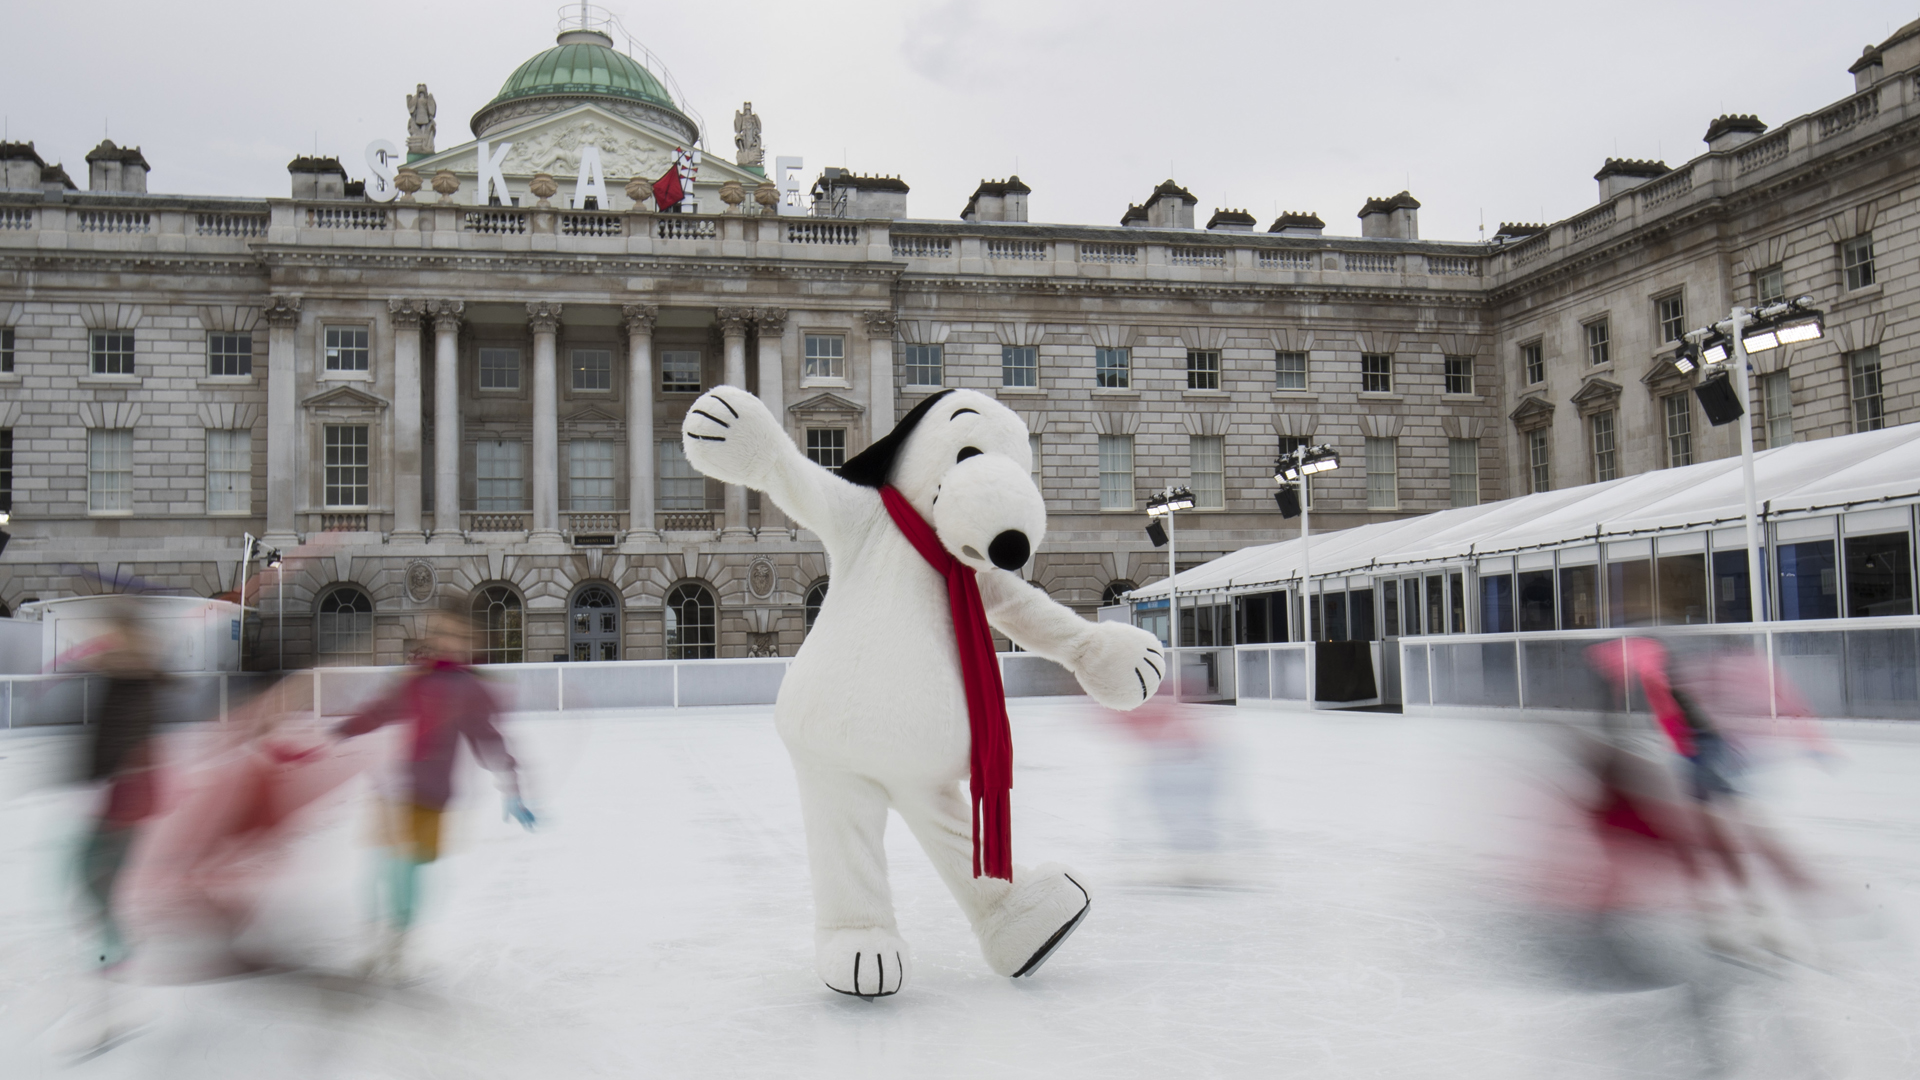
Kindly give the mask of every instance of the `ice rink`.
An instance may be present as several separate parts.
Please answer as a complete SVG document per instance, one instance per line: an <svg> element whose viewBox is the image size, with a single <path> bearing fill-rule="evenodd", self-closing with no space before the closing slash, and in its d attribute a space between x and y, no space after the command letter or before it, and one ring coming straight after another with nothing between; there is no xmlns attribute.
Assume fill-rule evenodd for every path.
<svg viewBox="0 0 1920 1080"><path fill-rule="evenodd" d="M358 784L315 814L253 936L291 965L281 973L189 986L118 986L115 1006L149 1018L144 1034L76 1064L70 1041L93 993L66 876L87 796L56 782L73 735L0 734L0 1073L7 1077L239 1078L900 1077L1369 1077L1580 1080L1590 1077L1920 1077L1920 973L1910 941L1920 889L1920 735L1889 725L1830 725L1842 758L1831 770L1787 760L1756 778L1766 811L1829 884L1812 920L1783 915L1787 955L1712 956L1675 937L1675 985L1610 993L1581 985L1579 964L1541 945L1555 922L1538 904L1542 855L1575 841L1553 821L1556 745L1545 724L1211 709L1205 714L1218 773L1216 853L1176 854L1148 793L1144 749L1103 714L1075 701L1015 702L1015 860L1067 862L1093 893L1089 919L1034 979L1007 981L988 972L959 913L898 821L888 835L901 928L918 957L906 992L877 1002L836 996L813 976L809 890L798 806L785 753L763 708L516 721L509 727L542 828L530 835L502 821L489 779L469 769L443 861L429 870L413 980L397 988L352 977L367 944L366 789Z"/></svg>

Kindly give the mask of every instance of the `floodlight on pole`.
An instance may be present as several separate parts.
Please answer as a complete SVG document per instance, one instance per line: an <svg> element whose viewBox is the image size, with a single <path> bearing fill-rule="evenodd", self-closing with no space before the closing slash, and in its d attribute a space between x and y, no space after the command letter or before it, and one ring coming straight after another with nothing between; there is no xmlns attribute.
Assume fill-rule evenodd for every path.
<svg viewBox="0 0 1920 1080"><path fill-rule="evenodd" d="M1312 641L1312 582L1310 552L1310 496L1306 484L1306 477L1339 468L1339 456L1328 443L1315 446L1301 446L1277 460L1273 472L1274 480L1282 486L1276 500L1284 517L1293 517L1289 510L1289 502L1301 518L1302 599L1301 618L1302 641Z"/></svg>
<svg viewBox="0 0 1920 1080"><path fill-rule="evenodd" d="M1176 512L1192 508L1197 504L1190 487L1170 486L1148 498L1147 511L1150 519L1147 528L1148 535L1156 547L1165 545L1168 549L1168 587L1169 623L1168 650L1175 657L1174 666L1177 671L1177 653L1172 652L1179 647L1176 555L1177 545ZM1164 517L1166 523L1163 530L1159 519Z"/></svg>

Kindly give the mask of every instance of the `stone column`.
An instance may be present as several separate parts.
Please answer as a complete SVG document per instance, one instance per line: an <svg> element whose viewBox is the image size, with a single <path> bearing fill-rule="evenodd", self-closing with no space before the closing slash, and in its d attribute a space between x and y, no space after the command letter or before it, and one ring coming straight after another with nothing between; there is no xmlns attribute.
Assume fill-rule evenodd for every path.
<svg viewBox="0 0 1920 1080"><path fill-rule="evenodd" d="M558 511L557 458L557 334L562 313L562 304L546 302L527 302L528 322L533 338L532 393L532 529L530 539L556 541L560 539Z"/></svg>
<svg viewBox="0 0 1920 1080"><path fill-rule="evenodd" d="M655 474L653 417L655 377L653 373L652 336L659 310L654 306L628 305L621 308L628 339L627 429L629 456L629 542L655 539Z"/></svg>
<svg viewBox="0 0 1920 1080"><path fill-rule="evenodd" d="M460 502L461 416L458 368L458 339L465 303L455 300L437 300L429 304L435 335L435 432L436 478L434 539L460 541L462 535L459 509Z"/></svg>
<svg viewBox="0 0 1920 1080"><path fill-rule="evenodd" d="M785 428L787 420L784 401L783 335L788 312L781 308L762 308L755 310L753 318L757 340L757 353L759 397ZM763 494L761 500L761 528L789 528L784 516L771 498Z"/></svg>
<svg viewBox="0 0 1920 1080"><path fill-rule="evenodd" d="M722 308L716 311L716 320L722 333L724 350L723 383L744 389L746 385L746 333L753 314L750 309ZM730 484L725 487L725 531L739 536L748 533L747 494L745 487Z"/></svg>
<svg viewBox="0 0 1920 1080"><path fill-rule="evenodd" d="M892 311L876 311L863 313L869 337L870 359L870 387L868 410L870 440L878 440L890 432L895 424L893 366L896 317Z"/></svg>
<svg viewBox="0 0 1920 1080"><path fill-rule="evenodd" d="M267 440L267 490L268 506L266 534L262 539L270 546L289 548L299 545L294 512L301 493L306 490L298 473L297 335L302 301L301 296L271 296L263 314L269 325Z"/></svg>
<svg viewBox="0 0 1920 1080"><path fill-rule="evenodd" d="M421 344L420 331L425 318L425 303L415 299L389 299L390 319L394 341L393 458L394 525L390 540L416 543L426 540L422 527L421 478L422 453L421 368Z"/></svg>

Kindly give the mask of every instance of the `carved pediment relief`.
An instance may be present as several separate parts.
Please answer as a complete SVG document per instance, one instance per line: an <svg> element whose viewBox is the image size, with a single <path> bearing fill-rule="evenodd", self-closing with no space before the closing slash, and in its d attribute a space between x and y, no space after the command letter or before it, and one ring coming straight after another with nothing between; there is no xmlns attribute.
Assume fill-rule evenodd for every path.
<svg viewBox="0 0 1920 1080"><path fill-rule="evenodd" d="M1662 354L1653 358L1640 380L1653 394L1664 394L1692 385L1694 380L1691 375L1681 373L1672 363L1671 354Z"/></svg>
<svg viewBox="0 0 1920 1080"><path fill-rule="evenodd" d="M1578 391L1573 394L1570 399L1582 416L1610 410L1617 406L1622 390L1618 384L1606 379L1597 377L1586 380Z"/></svg>
<svg viewBox="0 0 1920 1080"><path fill-rule="evenodd" d="M302 401L302 407L312 411L326 411L334 413L353 413L362 414L388 408L390 404L386 399L348 385L342 385L310 395Z"/></svg>
<svg viewBox="0 0 1920 1080"><path fill-rule="evenodd" d="M598 405L589 405L563 417L561 422L572 429L623 430L625 425L624 417L610 412Z"/></svg>
<svg viewBox="0 0 1920 1080"><path fill-rule="evenodd" d="M864 414L866 408L855 401L830 393L824 392L794 403L787 410L799 418L852 418Z"/></svg>
<svg viewBox="0 0 1920 1080"><path fill-rule="evenodd" d="M1521 401L1519 405L1510 413L1510 419L1519 431L1528 431L1550 425L1555 408L1554 404L1539 396L1529 396Z"/></svg>

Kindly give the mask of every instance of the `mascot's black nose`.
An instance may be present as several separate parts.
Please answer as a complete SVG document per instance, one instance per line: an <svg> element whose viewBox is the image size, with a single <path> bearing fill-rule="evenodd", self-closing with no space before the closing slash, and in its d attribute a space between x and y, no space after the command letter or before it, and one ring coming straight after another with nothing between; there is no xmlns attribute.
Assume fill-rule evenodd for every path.
<svg viewBox="0 0 1920 1080"><path fill-rule="evenodd" d="M1004 570L1016 570L1026 563L1030 554L1030 544L1024 533L1016 530L1007 530L997 535L988 547L989 560L996 566Z"/></svg>

